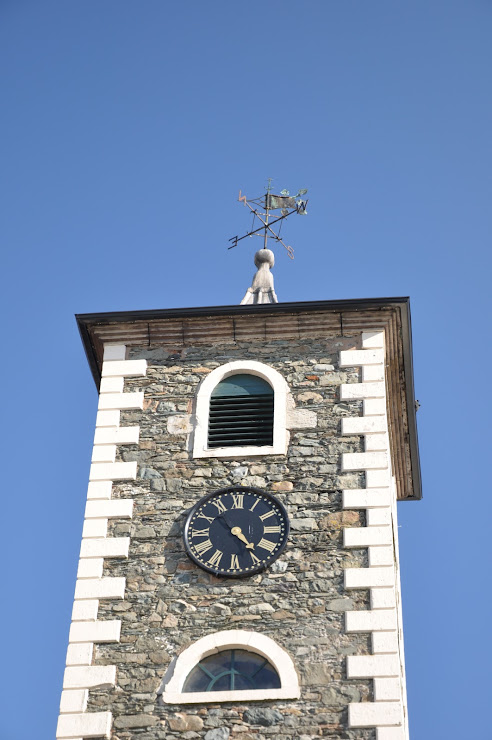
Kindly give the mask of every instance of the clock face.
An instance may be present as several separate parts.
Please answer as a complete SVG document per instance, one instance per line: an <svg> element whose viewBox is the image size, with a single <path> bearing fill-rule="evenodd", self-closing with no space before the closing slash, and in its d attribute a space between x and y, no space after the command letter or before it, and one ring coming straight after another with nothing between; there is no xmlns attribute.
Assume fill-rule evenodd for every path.
<svg viewBox="0 0 492 740"><path fill-rule="evenodd" d="M216 575L239 577L248 576L263 570L278 557L285 547L289 531L289 523L287 513L283 505L272 495L255 488L243 487L233 487L217 491L201 499L190 512L185 523L184 536L185 549L190 558L201 567Z"/></svg>

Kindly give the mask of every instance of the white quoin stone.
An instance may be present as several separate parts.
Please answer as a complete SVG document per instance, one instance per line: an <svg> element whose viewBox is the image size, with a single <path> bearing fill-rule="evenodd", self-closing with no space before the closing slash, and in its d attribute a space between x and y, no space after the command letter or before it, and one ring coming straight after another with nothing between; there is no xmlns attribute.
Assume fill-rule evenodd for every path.
<svg viewBox="0 0 492 740"><path fill-rule="evenodd" d="M343 509L371 509L374 507L385 507L390 506L391 502L390 488L384 488L376 489L347 489L342 492L343 498Z"/></svg>
<svg viewBox="0 0 492 740"><path fill-rule="evenodd" d="M399 648L398 639L398 634L396 630L388 631L374 632L372 635L372 648L373 654L386 654L397 653Z"/></svg>
<svg viewBox="0 0 492 740"><path fill-rule="evenodd" d="M95 429L94 444L98 445L123 444L137 444L139 440L139 436L140 426L132 426L128 427L103 427Z"/></svg>
<svg viewBox="0 0 492 740"><path fill-rule="evenodd" d="M340 351L340 367L370 365L380 365L384 363L384 352L380 349L366 349L362 350L352 350Z"/></svg>
<svg viewBox="0 0 492 740"><path fill-rule="evenodd" d="M72 621L92 621L97 619L97 615L99 603L97 599L92 600L74 601L72 612Z"/></svg>
<svg viewBox="0 0 492 740"><path fill-rule="evenodd" d="M108 521L107 518L101 518L99 519L86 519L84 522L82 536L84 538L98 538L105 537L107 533L107 525Z"/></svg>
<svg viewBox="0 0 492 740"><path fill-rule="evenodd" d="M133 499L112 499L108 500L92 500L87 502L86 506L85 515L86 519L99 518L131 518L133 511Z"/></svg>
<svg viewBox="0 0 492 740"><path fill-rule="evenodd" d="M377 417L372 416L368 417L346 417L341 419L341 430L343 435L357 435L378 433L382 433L387 431L386 419L383 417Z"/></svg>
<svg viewBox="0 0 492 740"><path fill-rule="evenodd" d="M99 390L100 393L122 393L124 389L124 377L103 377L101 380Z"/></svg>
<svg viewBox="0 0 492 740"><path fill-rule="evenodd" d="M117 345L105 344L104 347L103 361L118 361L125 360L126 356L126 346L121 344Z"/></svg>
<svg viewBox="0 0 492 740"><path fill-rule="evenodd" d="M96 428L114 427L118 427L120 422L120 410L98 410L96 418Z"/></svg>
<svg viewBox="0 0 492 740"><path fill-rule="evenodd" d="M87 666L91 665L93 656L93 643L78 643L76 644L69 644L67 651L66 664L68 666Z"/></svg>
<svg viewBox="0 0 492 740"><path fill-rule="evenodd" d="M108 480L103 481L96 481L90 482L88 486L87 499L107 499L111 498L112 490L112 481Z"/></svg>
<svg viewBox="0 0 492 740"><path fill-rule="evenodd" d="M378 727L376 730L376 740L408 740L408 736L404 728L401 726L399 727Z"/></svg>
<svg viewBox="0 0 492 740"><path fill-rule="evenodd" d="M99 401L98 408L101 410L105 410L138 409L142 409L144 394L141 392L131 392L129 393L107 393L99 395Z"/></svg>
<svg viewBox="0 0 492 740"><path fill-rule="evenodd" d="M385 566L395 565L395 554L392 546L372 546L368 548L368 558L370 567Z"/></svg>
<svg viewBox="0 0 492 740"><path fill-rule="evenodd" d="M349 704L349 727L371 727L389 725L402 725L402 708L400 702L362 702Z"/></svg>
<svg viewBox="0 0 492 740"><path fill-rule="evenodd" d="M130 462L98 463L92 463L90 470L90 481L111 480L135 480L137 475L137 461L132 461Z"/></svg>
<svg viewBox="0 0 492 740"><path fill-rule="evenodd" d="M145 376L147 371L147 362L144 358L139 360L113 361L104 361L101 374L103 379L109 377L121 376L124 377L134 377Z"/></svg>
<svg viewBox="0 0 492 740"><path fill-rule="evenodd" d="M342 384L340 387L340 394L341 400L351 400L370 399L385 398L385 387L383 382L371 382L369 383L360 383Z"/></svg>
<svg viewBox="0 0 492 740"><path fill-rule="evenodd" d="M75 599L91 599L114 598L123 598L125 589L125 577L104 577L97 579L86 579L77 581L75 591Z"/></svg>
<svg viewBox="0 0 492 740"><path fill-rule="evenodd" d="M367 511L366 518L367 526L378 526L391 525L391 510L389 506L384 508L373 508Z"/></svg>
<svg viewBox="0 0 492 740"><path fill-rule="evenodd" d="M352 611L345 612L346 628L346 632L365 632L386 631L395 630L397 627L397 616L396 609L384 609L374 611L370 610Z"/></svg>
<svg viewBox="0 0 492 740"><path fill-rule="evenodd" d="M119 642L120 638L121 621L117 620L103 620L105 621L85 622L77 622L72 624L70 628L69 639L69 643L82 643L86 642L103 643L108 643Z"/></svg>
<svg viewBox="0 0 492 740"><path fill-rule="evenodd" d="M362 332L362 347L365 349L384 348L384 330L373 330L371 331Z"/></svg>
<svg viewBox="0 0 492 740"><path fill-rule="evenodd" d="M375 701L399 701L401 694L401 688L400 679L396 677L390 678L374 678L374 685L373 683Z"/></svg>
<svg viewBox="0 0 492 740"><path fill-rule="evenodd" d="M88 689L72 689L62 691L60 706L60 713L74 713L83 712L86 710L88 695Z"/></svg>
<svg viewBox="0 0 492 740"><path fill-rule="evenodd" d="M102 462L114 463L116 454L116 445L94 445L91 459L93 463Z"/></svg>
<svg viewBox="0 0 492 740"><path fill-rule="evenodd" d="M110 738L111 734L112 714L109 712L89 712L91 713L69 714L64 714L59 717L56 734L57 740L77 740L80 738Z"/></svg>
<svg viewBox="0 0 492 740"><path fill-rule="evenodd" d="M345 471L363 470L376 469L386 469L388 466L388 458L386 452L366 452L362 453L342 453L342 470Z"/></svg>
<svg viewBox="0 0 492 740"><path fill-rule="evenodd" d="M80 555L81 558L103 558L108 557L127 558L130 544L130 538L103 538L85 539L82 541Z"/></svg>
<svg viewBox="0 0 492 740"><path fill-rule="evenodd" d="M98 578L102 577L104 563L102 558L83 559L85 558L79 560L77 575L77 579L90 578Z"/></svg>
<svg viewBox="0 0 492 740"><path fill-rule="evenodd" d="M393 545L393 539L391 527L386 526L384 527L358 527L344 528L343 532L344 538L344 547L367 547L371 545Z"/></svg>
<svg viewBox="0 0 492 740"><path fill-rule="evenodd" d="M396 607L396 594L394 586L393 588L375 588L370 590L370 597L371 609L388 609Z"/></svg>
<svg viewBox="0 0 492 740"><path fill-rule="evenodd" d="M63 685L63 688L105 688L114 686L116 678L116 666L70 666L65 669Z"/></svg>
<svg viewBox="0 0 492 740"><path fill-rule="evenodd" d="M394 585L395 581L395 575L394 568L390 567L383 567L379 568L348 568L344 570L345 586L346 589L353 589L387 587Z"/></svg>
<svg viewBox="0 0 492 740"><path fill-rule="evenodd" d="M384 365L363 365L362 368L362 382L384 381Z"/></svg>
<svg viewBox="0 0 492 740"><path fill-rule="evenodd" d="M364 417L375 416L381 416L385 415L386 411L386 404L385 399L376 398L378 399L367 399L363 401L363 405Z"/></svg>
<svg viewBox="0 0 492 740"><path fill-rule="evenodd" d="M365 678L393 676L399 676L400 671L400 667L398 655L366 655L358 656L347 656L347 674L348 678Z"/></svg>

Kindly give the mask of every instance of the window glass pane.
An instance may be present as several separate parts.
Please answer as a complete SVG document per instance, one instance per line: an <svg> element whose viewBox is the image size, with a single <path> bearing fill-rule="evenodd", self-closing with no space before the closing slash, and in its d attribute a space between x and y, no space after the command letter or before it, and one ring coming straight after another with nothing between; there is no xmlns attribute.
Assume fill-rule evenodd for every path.
<svg viewBox="0 0 492 740"><path fill-rule="evenodd" d="M280 679L274 668L264 657L252 652L237 650L224 650L203 659L190 673L183 688L183 692L212 691L221 691L233 689L238 691L256 689L280 688Z"/></svg>
<svg viewBox="0 0 492 740"><path fill-rule="evenodd" d="M273 395L273 390L269 383L263 379L257 376L249 374L237 374L228 377L219 383L214 389L212 393L212 398L227 396L269 395Z"/></svg>

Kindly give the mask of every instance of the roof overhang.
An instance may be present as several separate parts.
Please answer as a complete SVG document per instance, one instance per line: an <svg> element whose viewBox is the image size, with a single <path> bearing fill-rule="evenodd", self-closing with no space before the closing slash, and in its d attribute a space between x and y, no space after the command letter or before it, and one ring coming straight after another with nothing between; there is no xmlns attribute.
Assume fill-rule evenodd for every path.
<svg viewBox="0 0 492 740"><path fill-rule="evenodd" d="M409 299L404 297L281 303L271 304L181 308L88 314L78 314L76 318L87 358L97 387L100 381L104 343L120 343L129 346L146 346L161 344L178 348L192 343L238 341L271 338L290 338L304 336L342 335L372 329L384 329L386 333L386 353L388 406L391 446L399 499L416 500L422 497L415 406L410 309Z"/></svg>

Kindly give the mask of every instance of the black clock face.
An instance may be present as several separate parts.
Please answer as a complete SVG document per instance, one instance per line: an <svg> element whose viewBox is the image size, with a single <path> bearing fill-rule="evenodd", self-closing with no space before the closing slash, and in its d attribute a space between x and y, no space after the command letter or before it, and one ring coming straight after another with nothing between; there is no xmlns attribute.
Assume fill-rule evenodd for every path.
<svg viewBox="0 0 492 740"><path fill-rule="evenodd" d="M233 487L217 491L201 499L190 512L185 523L184 538L186 552L193 561L206 570L216 575L239 577L252 575L264 569L278 557L285 547L289 531L289 523L287 513L282 504L273 496L258 489L245 487Z"/></svg>

